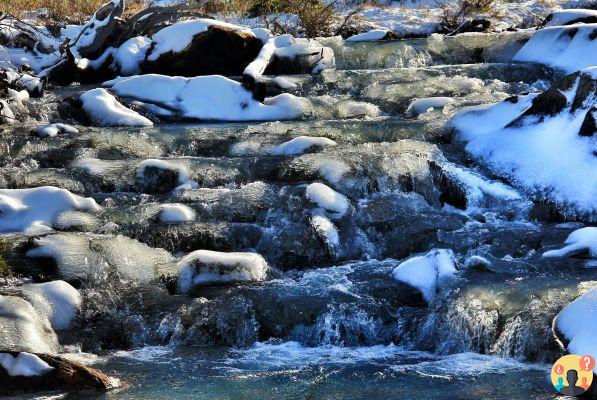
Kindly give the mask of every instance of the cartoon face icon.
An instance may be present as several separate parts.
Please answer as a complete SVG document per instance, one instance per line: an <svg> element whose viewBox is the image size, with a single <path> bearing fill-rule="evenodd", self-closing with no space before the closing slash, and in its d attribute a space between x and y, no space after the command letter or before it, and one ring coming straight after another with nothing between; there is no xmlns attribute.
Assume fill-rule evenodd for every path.
<svg viewBox="0 0 597 400"><path fill-rule="evenodd" d="M592 356L586 355L582 356L570 354L562 357L555 362L551 371L551 378L554 388L561 394L569 396L579 396L587 391L591 386L593 379L593 370L595 367L595 360Z"/></svg>

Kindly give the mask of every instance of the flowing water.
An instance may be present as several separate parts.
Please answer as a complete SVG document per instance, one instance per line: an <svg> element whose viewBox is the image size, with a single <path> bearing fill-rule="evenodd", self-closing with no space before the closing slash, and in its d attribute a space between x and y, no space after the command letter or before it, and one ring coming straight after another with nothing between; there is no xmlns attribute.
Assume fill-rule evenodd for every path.
<svg viewBox="0 0 597 400"><path fill-rule="evenodd" d="M541 65L508 63L508 59L524 38L519 35L471 35L451 41L431 40L346 44L326 38L337 54L338 68L315 76L290 76L283 79L290 91L312 101L307 118L290 122L217 124L166 124L144 129L98 128L75 135L41 139L31 137L26 129L9 130L0 137L0 187L17 188L53 185L96 200L104 209L98 216L71 214L56 233L38 235L7 235L9 263L21 271L64 279L80 287L85 302L76 327L59 337L69 353L75 345L85 353L75 356L126 382L121 388L103 395L85 394L85 398L135 399L182 398L228 399L245 398L310 399L364 398L503 399L554 398L545 376L560 351L551 334L551 320L588 282L597 280L597 269L586 269L581 261L547 262L539 257L542 250L557 247L578 224L555 221L548 205L534 203L515 188L506 187L466 155L461 145L450 140L449 118L463 108L499 101L516 94L542 90L561 75ZM189 297L175 292L177 258L198 248L225 251L258 251L275 269L264 283L197 288ZM392 279L391 272L405 257L434 248L453 249L462 269L428 306L412 288ZM198 183L171 191L149 189L137 179L140 161L161 158L185 170L185 179ZM349 198L349 211L339 216L317 207L305 199L306 183L322 182ZM304 154L281 156L271 149L298 136L326 137L337 145L311 148ZM197 213L197 222L170 225L157 217L164 203L184 203ZM408 108L413 99L436 96L454 99L443 108L415 114ZM51 120L58 99L80 89L58 89L34 105ZM492 261L488 269L465 268L474 255ZM24 257L25 249L38 246L52 259ZM321 230L321 217L334 229Z"/></svg>

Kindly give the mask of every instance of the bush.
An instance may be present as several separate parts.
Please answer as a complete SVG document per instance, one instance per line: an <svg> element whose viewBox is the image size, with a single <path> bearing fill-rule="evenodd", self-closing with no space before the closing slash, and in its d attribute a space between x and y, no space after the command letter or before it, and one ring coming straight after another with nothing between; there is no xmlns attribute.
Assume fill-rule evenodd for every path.
<svg viewBox="0 0 597 400"><path fill-rule="evenodd" d="M8 264L4 259L1 254L6 251L7 247L6 243L4 240L0 239L0 276L5 276L5 277L13 275L13 274L12 270Z"/></svg>
<svg viewBox="0 0 597 400"><path fill-rule="evenodd" d="M448 0L441 0L437 3L442 9L443 13L442 20L442 24L445 30L451 31L459 27L464 21L466 19L477 14L490 13L497 0L460 0L455 2Z"/></svg>

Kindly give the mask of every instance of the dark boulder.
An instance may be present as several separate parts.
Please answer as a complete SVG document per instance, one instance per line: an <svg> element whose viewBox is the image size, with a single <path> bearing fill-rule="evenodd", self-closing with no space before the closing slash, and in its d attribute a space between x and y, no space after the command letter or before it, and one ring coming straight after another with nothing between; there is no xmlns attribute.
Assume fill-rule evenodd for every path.
<svg viewBox="0 0 597 400"><path fill-rule="evenodd" d="M181 76L192 77L202 75L211 75L215 74L227 76L240 76L248 64L256 58L263 44L260 39L250 33L219 26L213 24L205 31L194 36L191 42L183 51L176 53L170 51L160 55L158 59L154 61L146 60L141 63L141 70L145 73L155 73L173 76ZM148 50L148 58L153 49Z"/></svg>

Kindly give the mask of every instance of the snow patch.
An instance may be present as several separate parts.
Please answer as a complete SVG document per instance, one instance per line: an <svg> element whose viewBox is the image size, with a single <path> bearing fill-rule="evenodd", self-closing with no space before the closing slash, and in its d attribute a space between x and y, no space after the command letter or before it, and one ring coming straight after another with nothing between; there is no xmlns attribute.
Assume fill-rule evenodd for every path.
<svg viewBox="0 0 597 400"><path fill-rule="evenodd" d="M13 377L18 376L40 376L53 369L55 369L34 354L22 352L15 357L8 353L0 353L0 365L5 369L9 376Z"/></svg>
<svg viewBox="0 0 597 400"><path fill-rule="evenodd" d="M454 99L447 97L432 97L428 98L424 98L415 100L412 101L406 111L406 114L410 116L416 117L419 115L427 112L434 109L443 109L446 105L454 103Z"/></svg>
<svg viewBox="0 0 597 400"><path fill-rule="evenodd" d="M318 206L328 211L334 212L336 217L341 217L345 215L349 208L350 204L346 197L324 184L316 182L308 185L305 192L307 198Z"/></svg>
<svg viewBox="0 0 597 400"><path fill-rule="evenodd" d="M394 269L392 273L394 279L405 283L418 289L422 294L425 300L429 303L433 302L439 289L447 279L456 274L455 259L453 251L445 249L433 250L424 255L411 258L403 262Z"/></svg>

